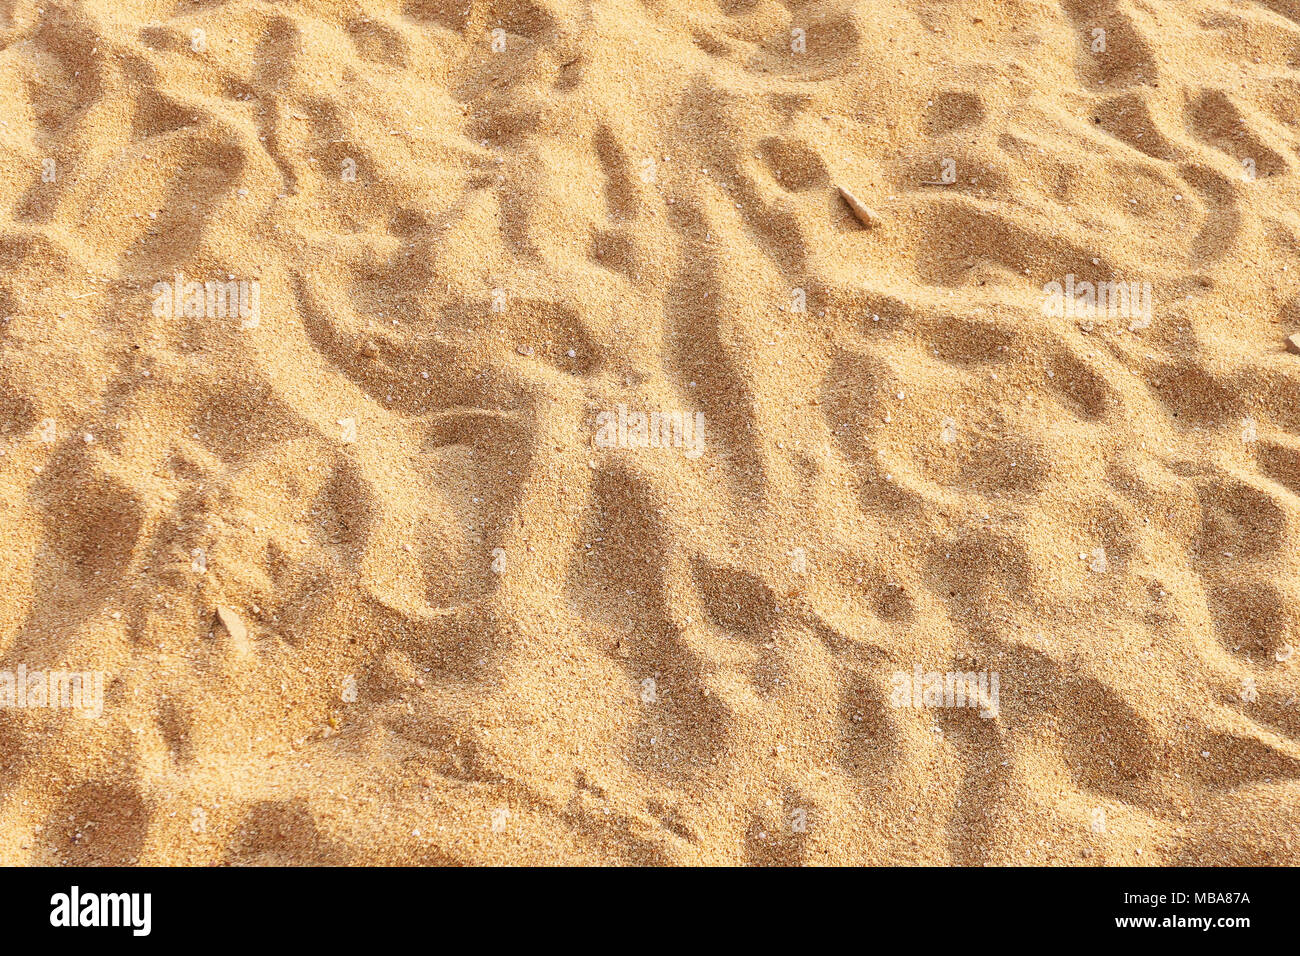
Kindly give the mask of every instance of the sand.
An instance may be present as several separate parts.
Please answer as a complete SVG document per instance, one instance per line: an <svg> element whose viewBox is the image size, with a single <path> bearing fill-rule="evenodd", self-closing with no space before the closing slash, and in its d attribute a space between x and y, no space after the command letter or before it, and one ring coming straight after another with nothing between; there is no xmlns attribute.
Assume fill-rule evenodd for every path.
<svg viewBox="0 0 1300 956"><path fill-rule="evenodd" d="M14 0L0 11L0 864L1300 864L1300 358L1286 340L1300 331L1300 4L1291 0L824 0L810 3L529 0L314 0L168 4L129 0ZM102 707L20 704L18 668L102 676Z"/></svg>

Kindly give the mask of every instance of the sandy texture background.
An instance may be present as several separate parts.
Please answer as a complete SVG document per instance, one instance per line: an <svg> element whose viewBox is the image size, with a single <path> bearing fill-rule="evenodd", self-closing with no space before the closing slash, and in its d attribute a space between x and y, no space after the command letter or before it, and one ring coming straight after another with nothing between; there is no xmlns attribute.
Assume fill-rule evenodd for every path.
<svg viewBox="0 0 1300 956"><path fill-rule="evenodd" d="M103 715L40 707L0 708L0 863L1094 863L1300 863L1300 641L1300 359L1285 343L1300 327L1300 4L1291 0L824 0L812 3L597 0L302 0L208 3L110 0L2 0L0 36L0 669L102 671ZM703 415L701 448L601 447L595 422L617 408ZM895 705L895 673L996 672L997 711ZM1051 315L1043 287L1068 280L1149 283L1150 315ZM159 309L157 284L256 280L257 310ZM864 227L836 191L842 185L876 213Z"/></svg>

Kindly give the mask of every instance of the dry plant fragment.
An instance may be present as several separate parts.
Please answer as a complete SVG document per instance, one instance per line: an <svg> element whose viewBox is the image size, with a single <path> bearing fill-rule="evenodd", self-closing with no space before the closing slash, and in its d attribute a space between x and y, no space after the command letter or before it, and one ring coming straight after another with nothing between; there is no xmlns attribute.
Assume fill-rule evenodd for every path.
<svg viewBox="0 0 1300 956"><path fill-rule="evenodd" d="M865 205L850 192L842 186L836 186L841 196L849 206L862 225L869 228L880 224L882 220L881 215Z"/></svg>
<svg viewBox="0 0 1300 956"><path fill-rule="evenodd" d="M1300 333L1296 333L1288 337L1286 341L1288 351L1293 353L1300 354Z"/></svg>

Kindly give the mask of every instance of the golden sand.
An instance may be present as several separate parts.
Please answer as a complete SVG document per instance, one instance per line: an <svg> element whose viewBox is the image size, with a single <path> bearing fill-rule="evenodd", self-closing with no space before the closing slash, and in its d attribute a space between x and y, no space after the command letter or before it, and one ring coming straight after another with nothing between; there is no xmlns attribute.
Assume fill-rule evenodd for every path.
<svg viewBox="0 0 1300 956"><path fill-rule="evenodd" d="M1300 2L1224 0L732 0L302 0L175 4L137 0L10 0L0 19L0 671L102 673L102 713L12 701L0 711L0 863L722 863L1201 864L1300 863L1300 359L1286 341L1300 330ZM928 692L950 674L997 676L960 707ZM1096 316L1073 308L1083 283L1124 283ZM652 414L667 443L639 448Z"/></svg>

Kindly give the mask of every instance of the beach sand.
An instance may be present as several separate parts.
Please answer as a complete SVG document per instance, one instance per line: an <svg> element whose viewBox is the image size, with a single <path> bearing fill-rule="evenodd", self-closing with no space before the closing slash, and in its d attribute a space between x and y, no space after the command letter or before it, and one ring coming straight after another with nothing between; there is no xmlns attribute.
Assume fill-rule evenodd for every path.
<svg viewBox="0 0 1300 956"><path fill-rule="evenodd" d="M311 0L173 4L130 0L6 0L0 12L0 864L1300 864L1300 358L1286 341L1300 330L1300 3L1293 0L824 0L810 3L529 0ZM98 705L42 707L27 683L63 670L102 677Z"/></svg>

